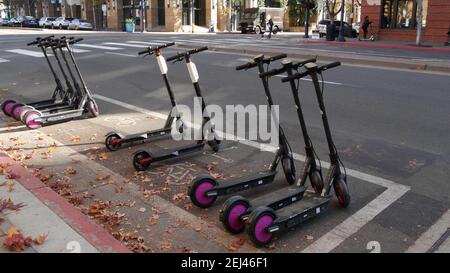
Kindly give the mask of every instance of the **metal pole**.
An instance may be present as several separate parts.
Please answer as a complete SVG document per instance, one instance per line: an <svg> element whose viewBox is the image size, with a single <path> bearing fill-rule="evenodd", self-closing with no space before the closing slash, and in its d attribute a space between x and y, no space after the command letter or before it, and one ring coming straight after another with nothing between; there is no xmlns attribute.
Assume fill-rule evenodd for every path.
<svg viewBox="0 0 450 273"><path fill-rule="evenodd" d="M191 10L190 14L191 26L191 30L193 34L194 32L194 27L195 29L194 24L194 1L196 0L191 0L190 2L191 8L190 6Z"/></svg>
<svg viewBox="0 0 450 273"><path fill-rule="evenodd" d="M141 0L141 32L146 32L146 17L145 19L146 2L145 0Z"/></svg>
<svg viewBox="0 0 450 273"><path fill-rule="evenodd" d="M310 3L309 1L311 0L306 0L306 12L305 29L305 33L304 38L309 38L309 21L310 17L309 19L310 7Z"/></svg>
<svg viewBox="0 0 450 273"><path fill-rule="evenodd" d="M341 10L341 17L340 22L341 20L339 31L339 35L337 41L341 42L345 42L346 41L344 37L344 18L345 4L345 0L340 0L342 1Z"/></svg>

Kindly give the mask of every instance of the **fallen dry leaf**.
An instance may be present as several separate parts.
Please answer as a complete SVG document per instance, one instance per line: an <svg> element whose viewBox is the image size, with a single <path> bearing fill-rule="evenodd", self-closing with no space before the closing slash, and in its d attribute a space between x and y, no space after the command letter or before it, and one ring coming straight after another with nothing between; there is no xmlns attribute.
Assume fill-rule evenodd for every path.
<svg viewBox="0 0 450 273"><path fill-rule="evenodd" d="M138 210L143 213L146 211L146 208L144 207L142 207Z"/></svg>
<svg viewBox="0 0 450 273"><path fill-rule="evenodd" d="M71 139L72 142L79 142L81 139L81 137L79 136L72 136Z"/></svg>
<svg viewBox="0 0 450 273"><path fill-rule="evenodd" d="M314 237L310 235L306 235L303 237L307 240L313 240L314 238Z"/></svg>
<svg viewBox="0 0 450 273"><path fill-rule="evenodd" d="M107 153L103 152L98 154L98 158L100 161L107 160L108 158L108 157Z"/></svg>
<svg viewBox="0 0 450 273"><path fill-rule="evenodd" d="M34 243L38 245L42 245L46 240L48 236L48 233L44 233L44 234L37 236L33 241Z"/></svg>
<svg viewBox="0 0 450 273"><path fill-rule="evenodd" d="M72 167L68 167L64 169L64 173L67 174L76 174L77 171L73 168Z"/></svg>

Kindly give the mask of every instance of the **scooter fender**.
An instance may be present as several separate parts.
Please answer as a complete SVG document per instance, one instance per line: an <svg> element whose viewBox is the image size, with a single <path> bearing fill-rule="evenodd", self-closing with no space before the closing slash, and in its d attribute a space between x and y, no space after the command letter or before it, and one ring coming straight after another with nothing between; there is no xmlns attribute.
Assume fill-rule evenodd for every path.
<svg viewBox="0 0 450 273"><path fill-rule="evenodd" d="M110 132L109 132L106 134L105 135L106 138L112 135L117 135L122 139L126 136L121 133L113 131Z"/></svg>

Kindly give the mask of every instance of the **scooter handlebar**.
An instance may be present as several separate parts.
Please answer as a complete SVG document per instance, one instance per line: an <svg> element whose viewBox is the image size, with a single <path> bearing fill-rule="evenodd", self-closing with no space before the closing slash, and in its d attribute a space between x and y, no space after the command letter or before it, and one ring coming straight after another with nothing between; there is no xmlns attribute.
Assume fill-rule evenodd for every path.
<svg viewBox="0 0 450 273"><path fill-rule="evenodd" d="M337 67L341 65L341 62L334 62L329 64L319 67L321 68L317 69L321 72L332 68Z"/></svg>
<svg viewBox="0 0 450 273"><path fill-rule="evenodd" d="M250 68L252 68L258 65L257 64L256 62L248 62L248 63L241 65L237 66L236 69L237 71L242 70L246 70Z"/></svg>
<svg viewBox="0 0 450 273"><path fill-rule="evenodd" d="M287 54L283 54L285 53L274 56L266 58L264 60L265 63L269 63L277 60L282 59L287 57Z"/></svg>
<svg viewBox="0 0 450 273"><path fill-rule="evenodd" d="M83 38L76 38L78 39L71 40L70 39L69 44L74 44L79 42L83 40Z"/></svg>
<svg viewBox="0 0 450 273"><path fill-rule="evenodd" d="M304 66L304 65L308 63L313 63L311 62L315 63L317 60L316 58L312 58L301 62L294 63L293 66L294 69L297 69Z"/></svg>
<svg viewBox="0 0 450 273"><path fill-rule="evenodd" d="M27 46L35 45L43 41L49 40L50 39L54 37L54 35L49 35L51 36L43 37L44 38L38 37L33 41L27 44Z"/></svg>
<svg viewBox="0 0 450 273"><path fill-rule="evenodd" d="M280 80L284 83L292 80L303 78L307 76L308 74L309 76L309 71L304 71L306 72L298 73L294 74L294 75L282 78L282 80Z"/></svg>
<svg viewBox="0 0 450 273"><path fill-rule="evenodd" d="M148 53L150 55L154 53L154 52L163 48L169 47L175 45L175 42L170 42L172 43L168 43L160 45L153 47L147 47L146 49L139 52L138 51L138 55L140 55Z"/></svg>
<svg viewBox="0 0 450 273"><path fill-rule="evenodd" d="M179 59L183 59L186 55L190 55L198 53L203 51L208 50L208 47L201 47L199 48L193 49L182 53L178 53L178 54L168 58L167 60L168 62L171 61Z"/></svg>
<svg viewBox="0 0 450 273"><path fill-rule="evenodd" d="M284 67L280 68L273 69L269 71L262 73L259 75L260 77L261 78L273 76L283 73L286 71L286 68Z"/></svg>

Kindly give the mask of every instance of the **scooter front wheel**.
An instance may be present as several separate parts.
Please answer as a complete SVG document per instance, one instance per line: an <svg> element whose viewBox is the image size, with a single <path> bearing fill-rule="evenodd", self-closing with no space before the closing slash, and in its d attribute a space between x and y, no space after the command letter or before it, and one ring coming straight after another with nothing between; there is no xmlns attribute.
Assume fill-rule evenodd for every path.
<svg viewBox="0 0 450 273"><path fill-rule="evenodd" d="M250 214L249 220L248 233L252 242L257 246L263 246L271 242L273 238L274 234L268 231L268 227L274 222L276 218L275 214L273 210L267 207L259 207Z"/></svg>
<svg viewBox="0 0 450 273"><path fill-rule="evenodd" d="M21 107L19 115L20 119L23 123L26 123L26 120L24 119L25 115L28 111L34 110L36 109L32 106L26 105L22 107Z"/></svg>
<svg viewBox="0 0 450 273"><path fill-rule="evenodd" d="M281 163L282 163L283 170L287 181L290 185L294 184L296 181L296 176L295 167L293 159L289 157L284 157L286 158L283 158Z"/></svg>
<svg viewBox="0 0 450 273"><path fill-rule="evenodd" d="M322 177L320 171L316 170L311 170L309 174L309 176L310 182L312 187L316 193L321 193L323 189L324 185Z"/></svg>
<svg viewBox="0 0 450 273"><path fill-rule="evenodd" d="M111 134L107 136L105 140L105 145L107 149L111 151L115 151L119 149L122 145L122 141L121 137L117 134Z"/></svg>
<svg viewBox="0 0 450 273"><path fill-rule="evenodd" d="M11 108L11 118L12 116L15 120L20 121L20 112L22 107L25 106L23 103L15 103Z"/></svg>
<svg viewBox="0 0 450 273"><path fill-rule="evenodd" d="M211 206L215 201L217 199L217 195L211 196L206 196L206 192L212 189L217 186L217 181L213 177L209 176L197 176L193 181L191 185L188 190L188 194L190 197L192 203L197 206L201 208L207 208Z"/></svg>
<svg viewBox="0 0 450 273"><path fill-rule="evenodd" d="M140 150L136 152L133 157L133 164L134 168L138 171L143 171L147 170L150 166L153 159L153 157L150 153L150 152L144 150Z"/></svg>
<svg viewBox="0 0 450 273"><path fill-rule="evenodd" d="M93 100L89 100L87 103L87 109L91 115L92 117L96 117L100 115L97 103Z"/></svg>
<svg viewBox="0 0 450 273"><path fill-rule="evenodd" d="M226 201L221 209L219 218L222 223L227 231L233 234L237 234L243 232L245 229L245 222L241 220L241 216L247 212L250 206L249 202L245 198L241 196L233 196Z"/></svg>
<svg viewBox="0 0 450 273"><path fill-rule="evenodd" d="M16 103L16 101L11 99L7 99L9 100L5 100L1 105L1 108L5 115L10 116L11 116L11 111L12 106Z"/></svg>
<svg viewBox="0 0 450 273"><path fill-rule="evenodd" d="M342 175L334 181L333 186L336 195L340 206L345 208L349 206L350 202L350 195L348 187L346 181L345 176Z"/></svg>
<svg viewBox="0 0 450 273"><path fill-rule="evenodd" d="M37 129L41 127L42 127L42 123L35 120L37 118L42 117L42 113L36 110L30 110L25 114L24 118L26 126L30 129Z"/></svg>

